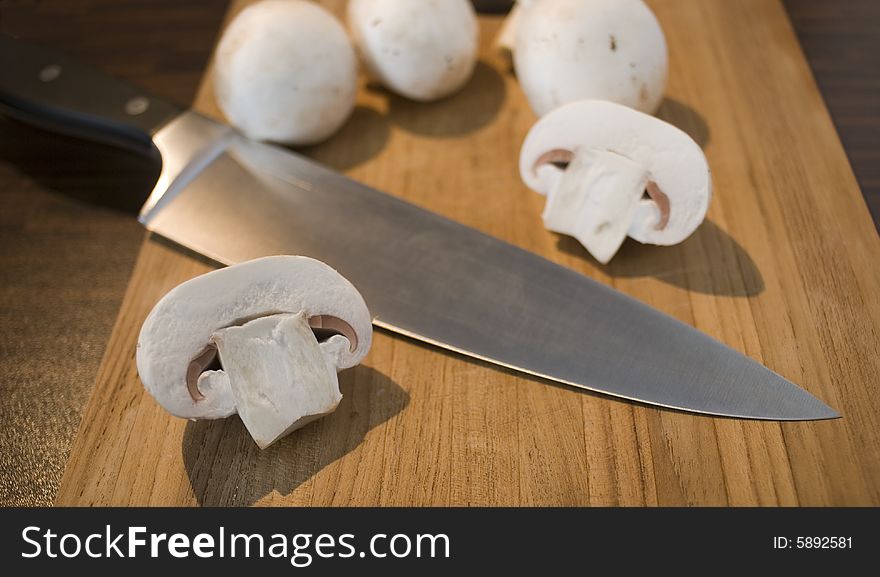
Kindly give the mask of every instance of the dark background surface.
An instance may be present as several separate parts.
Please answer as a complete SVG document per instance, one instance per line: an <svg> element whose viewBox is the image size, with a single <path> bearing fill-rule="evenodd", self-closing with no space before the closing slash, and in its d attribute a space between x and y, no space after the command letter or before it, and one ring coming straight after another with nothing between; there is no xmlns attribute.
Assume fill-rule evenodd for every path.
<svg viewBox="0 0 880 577"><path fill-rule="evenodd" d="M117 312L144 233L133 217L152 184L157 167L131 155L39 133L0 118L0 393L0 505L38 505L51 504ZM227 6L227 0L0 0L0 31L49 45L184 106L193 98ZM798 35L875 220L880 223L880 4L877 0L784 0Z"/></svg>

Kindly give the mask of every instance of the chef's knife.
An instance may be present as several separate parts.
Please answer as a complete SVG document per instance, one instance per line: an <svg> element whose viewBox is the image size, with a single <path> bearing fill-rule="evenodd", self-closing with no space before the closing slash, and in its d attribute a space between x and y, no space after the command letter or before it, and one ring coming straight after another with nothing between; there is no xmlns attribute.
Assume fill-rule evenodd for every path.
<svg viewBox="0 0 880 577"><path fill-rule="evenodd" d="M143 93L54 52L0 35L0 107L7 115L50 129L161 156L161 175L138 218L148 229L226 265L270 254L302 254L326 261L361 290L378 326L462 354L569 385L654 405L723 416L788 420L834 418L837 414L817 398L775 373L695 329L584 276L494 238L349 179L286 149L249 140L228 126Z"/></svg>

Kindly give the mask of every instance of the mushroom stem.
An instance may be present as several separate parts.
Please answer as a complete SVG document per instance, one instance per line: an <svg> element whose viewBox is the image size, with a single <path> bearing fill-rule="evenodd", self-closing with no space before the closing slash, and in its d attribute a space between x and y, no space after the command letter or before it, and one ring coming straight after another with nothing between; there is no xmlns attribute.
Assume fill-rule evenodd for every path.
<svg viewBox="0 0 880 577"><path fill-rule="evenodd" d="M218 358L218 352L216 344L210 343L188 365L186 375L186 385L192 400L198 402L205 398L199 388L199 383L203 373L223 368ZM308 324L319 343L326 341L336 335L343 335L349 342L349 351L353 352L357 349L358 341L356 331L346 321L330 315L319 315L308 318ZM240 325L256 319L252 318Z"/></svg>
<svg viewBox="0 0 880 577"><path fill-rule="evenodd" d="M228 379L237 410L245 426L260 448L264 448L294 430L334 410L342 398L339 391L335 365L330 358L340 341L335 341L319 344L305 313L279 314L258 318L243 325L217 330L212 337Z"/></svg>
<svg viewBox="0 0 880 577"><path fill-rule="evenodd" d="M520 5L523 0L519 0L513 4L500 29L495 39L495 45L500 52L509 57L512 55L516 41L517 30L519 22L522 7Z"/></svg>
<svg viewBox="0 0 880 577"><path fill-rule="evenodd" d="M602 264L606 264L616 253L626 237L649 181L648 171L644 167L621 155L612 152L594 149L575 150L565 171L547 163L536 168L544 179L552 179L543 215L545 227L552 231L573 236Z"/></svg>

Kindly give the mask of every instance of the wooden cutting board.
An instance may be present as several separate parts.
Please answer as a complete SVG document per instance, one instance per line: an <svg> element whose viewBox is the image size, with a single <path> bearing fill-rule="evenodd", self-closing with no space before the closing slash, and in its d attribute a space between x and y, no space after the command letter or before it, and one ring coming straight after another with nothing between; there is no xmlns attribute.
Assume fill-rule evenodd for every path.
<svg viewBox="0 0 880 577"><path fill-rule="evenodd" d="M500 19L481 17L482 55L473 80L459 95L435 104L415 104L365 85L354 115L338 135L305 153L362 181L535 252L632 295L729 344L803 386L841 412L843 419L822 422L782 423L719 419L654 409L562 387L450 354L379 330L364 365L340 375L344 399L338 410L265 451L258 450L238 419L191 423L168 416L144 391L135 372L134 351L140 324L156 301L173 286L212 267L199 258L148 234L144 243L66 470L56 502L72 505L880 505L880 283L880 242L834 129L779 0L655 0L650 2L666 32L671 58L668 97L658 114L691 134L706 149L716 192L707 222L683 245L664 249L628 242L609 267L598 266L575 242L544 231L540 218L543 199L521 185L516 162L521 141L535 119L506 63L490 50ZM209 72L194 107L215 115Z"/></svg>

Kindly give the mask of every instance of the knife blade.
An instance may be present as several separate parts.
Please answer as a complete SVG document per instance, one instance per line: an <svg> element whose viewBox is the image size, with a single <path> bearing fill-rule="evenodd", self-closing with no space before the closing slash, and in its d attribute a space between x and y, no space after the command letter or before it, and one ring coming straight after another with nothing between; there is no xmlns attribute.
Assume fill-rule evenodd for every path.
<svg viewBox="0 0 880 577"><path fill-rule="evenodd" d="M360 289L379 327L477 359L575 387L658 406L721 416L784 420L825 419L840 416L816 397L760 364L687 325L615 290L524 250L352 180L287 149L250 140L228 126L191 111L183 111L49 51L0 36L0 106L9 115L56 130L161 156L162 172L138 219L150 230L225 265L272 254L303 254L329 263Z"/></svg>

